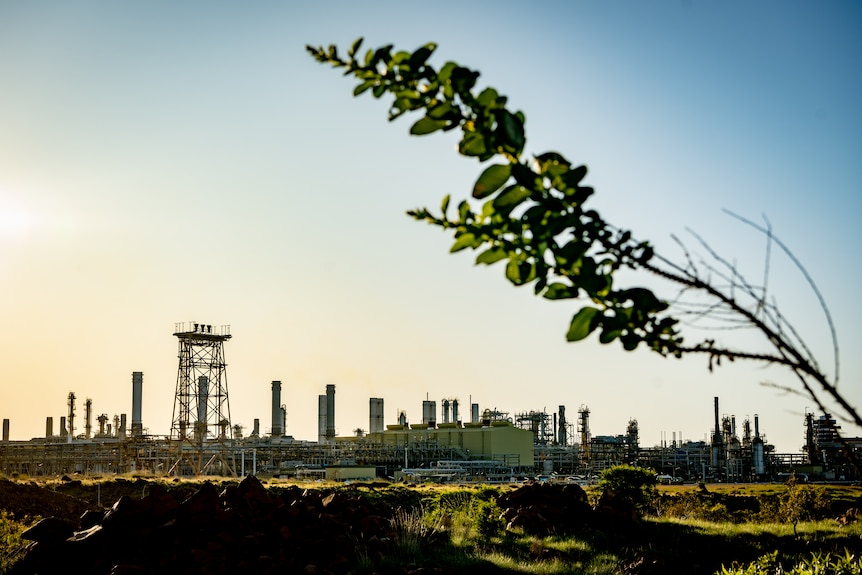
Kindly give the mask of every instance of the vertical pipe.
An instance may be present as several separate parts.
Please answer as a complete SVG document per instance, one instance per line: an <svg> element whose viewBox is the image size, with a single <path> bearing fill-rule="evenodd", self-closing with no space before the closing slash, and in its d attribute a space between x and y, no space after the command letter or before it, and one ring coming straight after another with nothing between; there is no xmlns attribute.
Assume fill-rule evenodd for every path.
<svg viewBox="0 0 862 575"><path fill-rule="evenodd" d="M206 425L208 415L207 402L209 391L208 385L209 381L207 377L202 375L198 377L197 400L197 423Z"/></svg>
<svg viewBox="0 0 862 575"><path fill-rule="evenodd" d="M715 437L719 437L720 432L719 417L719 399L716 395L714 398L714 414L715 424L714 422Z"/></svg>
<svg viewBox="0 0 862 575"><path fill-rule="evenodd" d="M133 387L132 394L132 420L131 431L133 436L139 436L143 434L142 419L142 396L143 372L132 372L132 383Z"/></svg>
<svg viewBox="0 0 862 575"><path fill-rule="evenodd" d="M88 398L85 401L85 438L88 439L91 437L92 425L92 399Z"/></svg>
<svg viewBox="0 0 862 575"><path fill-rule="evenodd" d="M75 405L75 401L76 397L73 391L68 394L68 409L69 407L68 416L68 438L74 439L74 427Z"/></svg>
<svg viewBox="0 0 862 575"><path fill-rule="evenodd" d="M318 395L318 401L318 443L322 444L326 442L327 414L326 415L327 401L327 395Z"/></svg>
<svg viewBox="0 0 862 575"><path fill-rule="evenodd" d="M326 438L327 442L334 442L335 434L335 384L328 384L326 387Z"/></svg>
<svg viewBox="0 0 862 575"><path fill-rule="evenodd" d="M568 441L567 434L565 410L565 406L561 405L559 407L558 434L558 443L561 445L566 446Z"/></svg>
<svg viewBox="0 0 862 575"><path fill-rule="evenodd" d="M272 423L271 436L276 437L282 436L284 432L283 425L283 417L281 407L281 381L275 380L271 382L272 390L271 403Z"/></svg>

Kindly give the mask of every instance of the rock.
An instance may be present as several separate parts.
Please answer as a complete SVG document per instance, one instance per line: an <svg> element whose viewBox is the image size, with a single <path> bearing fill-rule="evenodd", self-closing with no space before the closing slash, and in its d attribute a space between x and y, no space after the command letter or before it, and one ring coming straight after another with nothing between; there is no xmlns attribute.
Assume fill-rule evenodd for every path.
<svg viewBox="0 0 862 575"><path fill-rule="evenodd" d="M21 536L24 540L35 541L45 543L54 543L64 541L74 533L75 527L70 521L53 517L49 517L41 520L34 525L23 532Z"/></svg>

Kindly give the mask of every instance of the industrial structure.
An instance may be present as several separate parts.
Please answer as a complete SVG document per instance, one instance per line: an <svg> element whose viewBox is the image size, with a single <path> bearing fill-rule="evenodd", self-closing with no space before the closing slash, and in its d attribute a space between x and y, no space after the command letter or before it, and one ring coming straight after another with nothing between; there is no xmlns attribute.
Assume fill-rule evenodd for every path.
<svg viewBox="0 0 862 575"><path fill-rule="evenodd" d="M85 399L83 433L76 434L76 394L69 392L66 412L55 435L53 417L46 417L45 437L24 441L10 441L10 420L3 419L0 446L0 473L39 476L70 474L146 473L158 475L244 475L248 473L318 478L388 477L410 481L508 481L539 476L590 480L605 468L622 463L652 468L663 477L678 481L762 481L792 470L828 480L858 480L857 471L848 460L847 449L862 453L862 439L840 439L837 423L829 414L805 416L805 448L802 454L777 454L760 431L759 416L743 420L739 437L735 415L721 415L718 398L714 398L710 441L684 441L681 433L655 447L641 447L637 420L630 419L624 434L594 436L590 428L590 409L582 404L574 424L569 422L562 404L555 413L533 410L511 414L469 402L469 420L462 420L458 398L441 399L442 414L438 417L437 402L428 396L422 401L422 420L411 424L402 410L394 423L384 423L384 398L369 398L368 432L357 428L352 436L337 436L335 424L335 384L328 384L318 399L318 441L301 441L287 435L287 410L281 399L282 381L271 381L271 426L268 433L261 433L258 418L251 433L244 438L241 426L231 426L223 344L231 338L229 327L193 323L176 325L179 363L171 431L169 436L149 435L142 419L143 372L131 373L132 418L129 430L126 415L96 415L97 427L93 426L93 400Z"/></svg>

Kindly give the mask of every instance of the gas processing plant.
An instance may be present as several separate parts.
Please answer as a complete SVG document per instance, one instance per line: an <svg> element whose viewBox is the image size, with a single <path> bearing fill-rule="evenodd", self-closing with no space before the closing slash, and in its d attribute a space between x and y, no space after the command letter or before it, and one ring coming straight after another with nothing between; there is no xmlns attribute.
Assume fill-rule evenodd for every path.
<svg viewBox="0 0 862 575"><path fill-rule="evenodd" d="M68 393L68 410L55 433L53 417L46 417L45 436L27 441L9 441L10 420L4 418L0 454L0 474L45 477L73 474L92 475L134 473L179 476L215 475L237 476L249 474L342 480L385 477L408 481L465 482L469 481L502 482L538 477L587 482L603 469L622 463L655 469L662 481L767 481L792 471L825 480L859 480L846 454L847 447L862 453L862 438L838 440L839 425L828 415L805 414L805 451L797 454L777 454L761 432L758 416L742 421L740 437L735 416L720 416L719 399L714 399L711 441L682 441L682 434L651 448L640 446L637 420L631 419L622 435L592 435L589 408L582 405L571 422L562 404L556 413L529 411L512 414L469 404L463 418L459 399L442 399L439 419L436 400L423 400L421 423L409 423L403 411L394 423L384 424L383 398L369 398L368 432L358 429L351 436L337 437L335 423L336 385L328 385L318 399L318 441L300 441L286 435L286 411L281 401L282 381L271 381L272 406L270 434L261 434L259 418L248 436L231 423L224 345L231 338L229 326L179 323L175 329L179 362L170 436L147 434L142 419L143 372L131 373L131 426L126 415L98 414L94 430L92 400L84 400L83 431L76 434L77 398L74 392Z"/></svg>

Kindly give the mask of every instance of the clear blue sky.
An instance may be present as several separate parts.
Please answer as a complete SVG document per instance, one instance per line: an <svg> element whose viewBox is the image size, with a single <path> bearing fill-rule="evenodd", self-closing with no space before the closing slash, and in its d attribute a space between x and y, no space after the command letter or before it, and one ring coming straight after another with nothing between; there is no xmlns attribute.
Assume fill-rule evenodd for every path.
<svg viewBox="0 0 862 575"><path fill-rule="evenodd" d="M226 346L232 419L250 428L256 416L269 429L269 381L282 379L290 435L316 440L317 397L328 383L337 384L336 424L341 435L368 426L368 397L384 397L387 424L403 409L411 421L420 421L422 399L456 398L511 412L590 406L593 435L620 435L630 417L638 419L645 446L680 431L686 439L703 439L712 425L712 397L720 396L722 412L741 419L759 413L762 432L782 451L798 451L803 439L803 412L814 404L759 384L794 385L783 371L738 363L710 374L702 357L678 362L588 341L566 345L564 335L575 304L541 301L507 284L501 267L473 267L473 254L448 255L449 237L404 215L405 210L468 194L482 166L455 153L453 136L408 137L409 120L387 124L385 102L351 96L354 83L308 57L304 44L392 43L409 51L431 40L440 44L434 62L453 60L482 71L481 83L495 86L526 114L529 152L556 150L591 169L587 181L598 190L592 202L608 219L673 254L671 235L693 228L756 281L762 276L763 240L722 213L724 207L759 221L763 213L816 280L834 315L841 348L841 387L856 406L862 405L862 318L859 302L862 199L862 6L856 2L444 2L435 2L23 2L0 1L0 417L10 419L13 440L43 435L45 416L64 416L67 392L92 398L95 413L131 413L131 371L144 371L144 424L153 434L169 433L177 368L175 322L229 324L234 337ZM770 283L773 295L832 374L831 343L817 300L790 266L775 260Z"/></svg>

